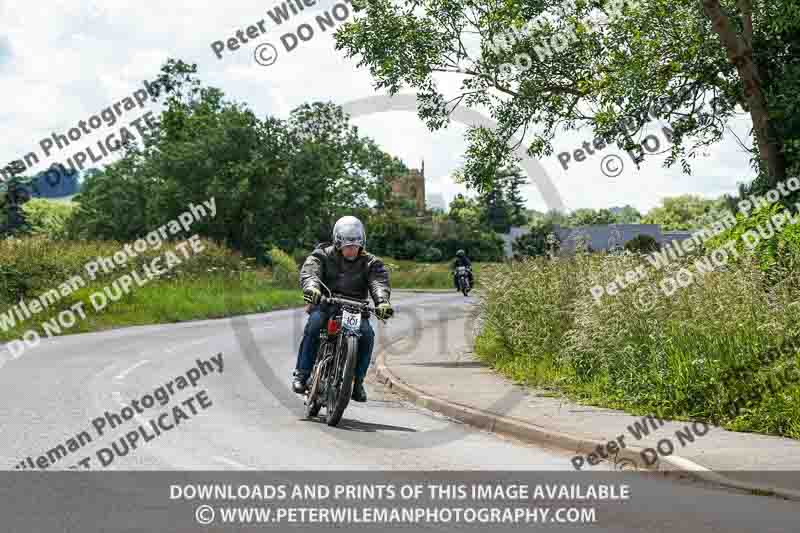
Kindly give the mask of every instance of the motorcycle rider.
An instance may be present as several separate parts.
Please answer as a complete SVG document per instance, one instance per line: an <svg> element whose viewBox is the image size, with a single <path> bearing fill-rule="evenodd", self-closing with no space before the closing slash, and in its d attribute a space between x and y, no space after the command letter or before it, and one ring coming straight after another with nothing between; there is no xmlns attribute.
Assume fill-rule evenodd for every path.
<svg viewBox="0 0 800 533"><path fill-rule="evenodd" d="M453 269L453 280L455 288L458 290L458 283L456 273L457 267L462 266L467 267L467 272L469 277L470 287L474 286L474 280L472 271L471 267L471 263L469 259L466 255L463 249L459 249L456 253L456 258L454 262Z"/></svg>
<svg viewBox="0 0 800 533"><path fill-rule="evenodd" d="M388 319L393 315L390 296L389 274L381 260L365 251L366 237L364 226L358 218L346 215L337 221L332 231L333 243L321 243L304 262L300 272L300 284L308 307L309 316L299 350L292 386L294 392L301 394L306 391L307 381L315 361L319 344L319 331L328 320L329 310L319 305L322 297L322 283L332 292L354 299L365 300L369 294L375 302L377 318ZM367 399L363 381L369 366L374 345L374 332L368 320L362 320L352 399L364 403Z"/></svg>

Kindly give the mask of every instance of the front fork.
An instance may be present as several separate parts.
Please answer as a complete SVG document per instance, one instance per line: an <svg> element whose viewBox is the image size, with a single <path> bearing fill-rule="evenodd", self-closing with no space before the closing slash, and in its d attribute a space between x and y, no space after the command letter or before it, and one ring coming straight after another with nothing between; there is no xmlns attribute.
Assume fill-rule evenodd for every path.
<svg viewBox="0 0 800 533"><path fill-rule="evenodd" d="M332 360L334 364L334 370L338 371L342 369L345 362L338 359L342 356L346 356L343 345L346 337L355 337L359 339L363 336L360 330L352 330L342 327L335 340L333 353L330 353L329 347L331 344L331 339L328 333L328 321L335 319L336 313L331 318L330 314L328 320L323 325L319 333L319 349L318 353L324 354L319 369L322 378L326 377L323 373ZM369 320L369 314L363 314L361 320ZM341 372L337 372L337 380L341 378Z"/></svg>

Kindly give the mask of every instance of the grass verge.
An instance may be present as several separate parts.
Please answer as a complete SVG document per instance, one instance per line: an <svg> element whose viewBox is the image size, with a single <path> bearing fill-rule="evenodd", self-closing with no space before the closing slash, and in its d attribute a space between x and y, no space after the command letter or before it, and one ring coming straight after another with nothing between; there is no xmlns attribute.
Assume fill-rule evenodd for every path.
<svg viewBox="0 0 800 533"><path fill-rule="evenodd" d="M220 318L252 313L260 313L302 305L302 296L299 290L277 287L258 277L257 273L241 276L205 275L196 278L177 280L154 280L140 287L134 285L131 291L99 310L95 310L90 300L90 294L103 291L105 284L94 283L78 290L60 300L57 306L43 311L35 316L0 333L0 340L7 341L20 338L26 330L35 330L43 339L48 336L43 327L44 322L60 326L56 318L58 313L82 301L86 318L77 320L70 328L60 328L63 335L107 330L121 327ZM58 333L58 326L49 330Z"/></svg>
<svg viewBox="0 0 800 533"><path fill-rule="evenodd" d="M688 260L657 271L650 269L646 281L595 302L589 290L596 285L604 286L643 262L639 257L580 256L553 261L534 259L501 267L483 277L482 314L486 324L476 343L476 354L495 369L518 382L554 391L589 404L626 410L638 414L655 414L663 418L713 420L730 429L800 438L800 272L783 272L781 284L761 271L755 261L742 261L724 270L694 276L692 284L665 297L658 287L663 280L690 266Z"/></svg>
<svg viewBox="0 0 800 533"><path fill-rule="evenodd" d="M454 289L452 278L452 262L434 263L418 263L413 261L384 258L384 263L390 271L391 284L393 289ZM496 265L495 263L473 263L473 271L476 287L480 288L481 281L480 276Z"/></svg>

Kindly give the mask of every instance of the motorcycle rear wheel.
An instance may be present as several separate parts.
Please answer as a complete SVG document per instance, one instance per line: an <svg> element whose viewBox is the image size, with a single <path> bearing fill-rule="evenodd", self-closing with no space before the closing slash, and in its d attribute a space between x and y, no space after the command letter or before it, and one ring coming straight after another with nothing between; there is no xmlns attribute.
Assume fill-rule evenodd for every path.
<svg viewBox="0 0 800 533"><path fill-rule="evenodd" d="M321 380L322 369L318 368L312 377L312 383L308 393L305 409L305 415L307 419L317 416L322 406L319 397L320 384Z"/></svg>

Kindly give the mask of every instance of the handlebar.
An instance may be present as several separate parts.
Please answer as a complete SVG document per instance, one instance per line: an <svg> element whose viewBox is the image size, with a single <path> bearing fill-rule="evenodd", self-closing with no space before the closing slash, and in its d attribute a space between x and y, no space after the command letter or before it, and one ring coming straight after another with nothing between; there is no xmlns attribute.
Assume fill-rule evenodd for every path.
<svg viewBox="0 0 800 533"><path fill-rule="evenodd" d="M375 313L375 307L369 305L369 302L341 297L328 297L322 296L319 304L325 304L342 305L354 307L374 313Z"/></svg>

